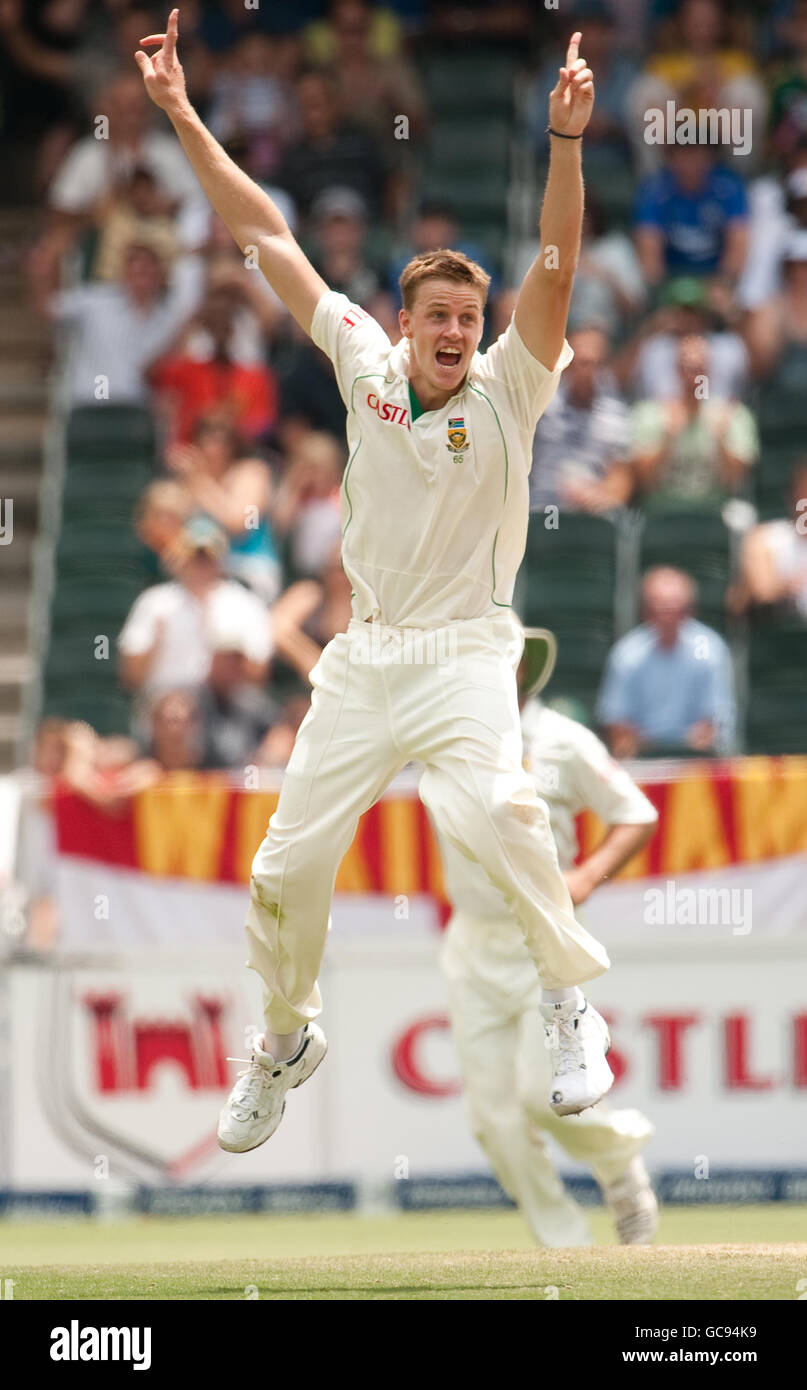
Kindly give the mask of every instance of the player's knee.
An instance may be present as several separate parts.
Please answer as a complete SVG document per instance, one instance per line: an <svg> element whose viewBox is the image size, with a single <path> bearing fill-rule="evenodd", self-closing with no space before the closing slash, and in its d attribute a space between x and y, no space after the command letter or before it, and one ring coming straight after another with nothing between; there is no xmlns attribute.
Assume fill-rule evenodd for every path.
<svg viewBox="0 0 807 1390"><path fill-rule="evenodd" d="M253 905L261 912L279 920L280 915L279 886L274 881L274 876L256 869L254 865L250 882L250 899Z"/></svg>
<svg viewBox="0 0 807 1390"><path fill-rule="evenodd" d="M496 830L505 841L524 826L537 829L541 834L549 834L549 815L546 803L539 798L531 787L518 787L506 797L497 800L490 809Z"/></svg>

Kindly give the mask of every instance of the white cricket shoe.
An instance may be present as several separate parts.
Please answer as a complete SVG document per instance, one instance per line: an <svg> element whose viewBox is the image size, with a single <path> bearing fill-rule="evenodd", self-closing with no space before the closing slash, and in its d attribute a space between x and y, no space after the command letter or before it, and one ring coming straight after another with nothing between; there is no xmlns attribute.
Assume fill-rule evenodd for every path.
<svg viewBox="0 0 807 1390"><path fill-rule="evenodd" d="M315 1022L304 1027L302 1044L296 1055L287 1061L276 1062L272 1055L263 1050L263 1038L261 1034L253 1040L252 1058L238 1080L220 1114L217 1132L219 1146L224 1150L235 1153L247 1152L261 1145L276 1131L284 1114L287 1091L300 1085L312 1075L327 1053L327 1042L324 1034Z"/></svg>
<svg viewBox="0 0 807 1390"><path fill-rule="evenodd" d="M608 1028L602 1017L578 990L578 999L540 1005L546 1029L546 1045L550 1053L552 1072L550 1107L556 1115L576 1114L596 1104L611 1088L615 1079L605 1057L611 1045Z"/></svg>
<svg viewBox="0 0 807 1390"><path fill-rule="evenodd" d="M622 1177L602 1187L603 1196L613 1218L620 1243L628 1245L638 1245L651 1243L658 1227L658 1205L643 1158L637 1156L631 1161Z"/></svg>

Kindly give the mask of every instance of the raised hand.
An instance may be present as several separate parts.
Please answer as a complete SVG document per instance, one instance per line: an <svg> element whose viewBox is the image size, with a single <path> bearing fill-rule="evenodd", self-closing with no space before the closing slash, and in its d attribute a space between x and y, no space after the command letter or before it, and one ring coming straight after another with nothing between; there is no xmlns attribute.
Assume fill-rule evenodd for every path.
<svg viewBox="0 0 807 1390"><path fill-rule="evenodd" d="M549 99L549 122L552 129L568 136L581 135L591 116L594 99L593 73L588 67L585 60L578 56L582 34L577 30L572 36L568 47L565 66L560 68L558 82Z"/></svg>
<svg viewBox="0 0 807 1390"><path fill-rule="evenodd" d="M142 47L159 45L158 51L151 57L139 50L134 56L143 76L147 94L156 105L168 113L179 108L187 100L184 73L176 53L178 34L178 9L173 9L169 16L165 33L146 36L139 41Z"/></svg>

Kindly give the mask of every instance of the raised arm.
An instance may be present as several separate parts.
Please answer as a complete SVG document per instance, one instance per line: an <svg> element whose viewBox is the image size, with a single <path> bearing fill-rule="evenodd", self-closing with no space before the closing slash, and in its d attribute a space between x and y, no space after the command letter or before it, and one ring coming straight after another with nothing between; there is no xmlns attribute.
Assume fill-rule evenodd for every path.
<svg viewBox="0 0 807 1390"><path fill-rule="evenodd" d="M153 58L140 51L135 54L149 96L169 117L201 187L244 253L251 248L264 276L304 331L309 334L315 305L328 287L305 256L276 205L229 157L206 128L187 98L183 69L177 57L178 9L170 13L165 34L150 35L140 41L144 47L159 46Z"/></svg>
<svg viewBox="0 0 807 1390"><path fill-rule="evenodd" d="M523 281L515 310L515 321L520 335L533 356L550 370L554 368L563 346L574 275L579 255L583 212L583 190L581 148L581 136L592 112L594 96L593 76L584 59L577 57L582 34L575 31L569 43L565 67L560 69L558 82L549 99L549 125L559 135L550 135L550 162L540 222L541 249Z"/></svg>

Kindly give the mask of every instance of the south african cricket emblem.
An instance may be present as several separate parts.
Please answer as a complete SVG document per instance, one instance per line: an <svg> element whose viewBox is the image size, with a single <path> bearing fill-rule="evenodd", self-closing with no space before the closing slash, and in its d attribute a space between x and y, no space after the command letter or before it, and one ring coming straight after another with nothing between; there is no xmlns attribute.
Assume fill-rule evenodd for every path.
<svg viewBox="0 0 807 1390"><path fill-rule="evenodd" d="M470 446L470 442L467 438L467 431L463 417L448 420L448 442L446 447L455 457L455 461L460 461L464 453Z"/></svg>

